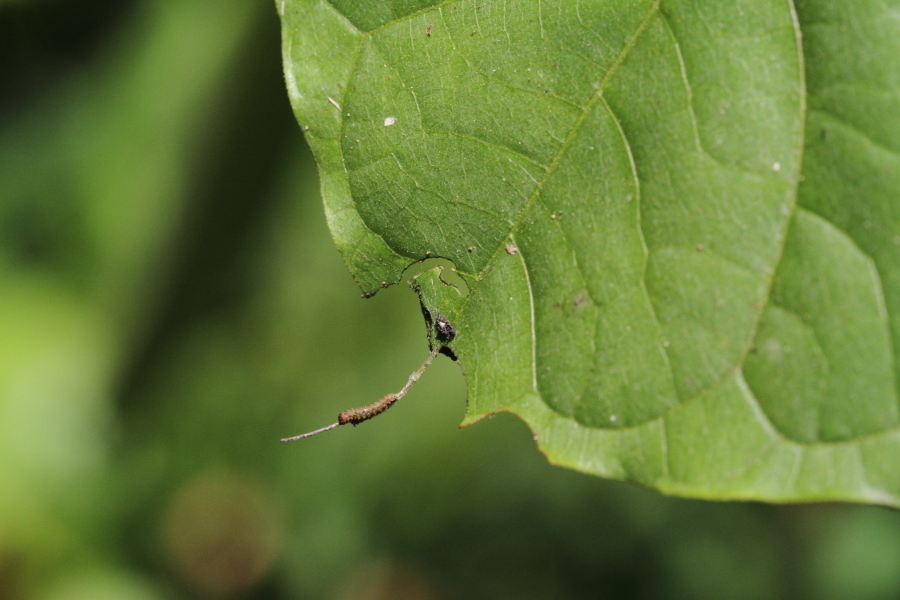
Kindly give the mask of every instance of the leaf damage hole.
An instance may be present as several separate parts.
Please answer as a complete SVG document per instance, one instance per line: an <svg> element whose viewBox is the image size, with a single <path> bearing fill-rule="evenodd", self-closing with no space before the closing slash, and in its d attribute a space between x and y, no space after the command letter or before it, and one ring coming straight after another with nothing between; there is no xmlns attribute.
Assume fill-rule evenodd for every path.
<svg viewBox="0 0 900 600"><path fill-rule="evenodd" d="M453 261L443 258L428 258L424 260L416 262L407 267L400 280L408 282L412 281L414 277L425 271L438 267L442 268L440 278L443 282L456 288L463 297L468 296L469 292L469 287L465 279L459 274Z"/></svg>

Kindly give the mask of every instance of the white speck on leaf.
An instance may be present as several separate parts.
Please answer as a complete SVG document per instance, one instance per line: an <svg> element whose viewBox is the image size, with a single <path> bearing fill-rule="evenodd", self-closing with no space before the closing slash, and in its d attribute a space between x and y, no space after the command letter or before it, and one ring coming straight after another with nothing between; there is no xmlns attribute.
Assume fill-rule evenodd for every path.
<svg viewBox="0 0 900 600"><path fill-rule="evenodd" d="M394 117L388 117L384 119L384 125L385 127L394 125L396 122L396 118Z"/></svg>
<svg viewBox="0 0 900 600"><path fill-rule="evenodd" d="M339 104L333 99L329 96L328 98L327 96L327 100L340 111L341 109Z"/></svg>
<svg viewBox="0 0 900 600"><path fill-rule="evenodd" d="M775 172L779 172L781 168L781 166L780 162L775 162L772 167L772 170Z"/></svg>

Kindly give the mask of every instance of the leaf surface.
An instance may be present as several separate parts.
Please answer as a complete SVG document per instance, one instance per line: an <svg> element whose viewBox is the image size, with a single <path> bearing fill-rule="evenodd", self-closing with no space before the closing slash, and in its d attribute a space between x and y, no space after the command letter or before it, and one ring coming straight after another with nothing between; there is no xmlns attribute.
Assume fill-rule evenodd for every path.
<svg viewBox="0 0 900 600"><path fill-rule="evenodd" d="M365 295L398 281L410 263L440 256L453 262L468 290L443 283L439 270L424 271L413 282L428 312L448 317L458 333L451 345L470 386L466 424L496 411L511 411L527 421L551 461L587 472L639 482L668 492L699 497L777 500L840 499L900 505L900 424L893 352L900 330L892 316L900 306L900 164L900 86L898 9L873 0L856 3L780 1L705 3L682 1L406 1L378 2L286 0L277 4L283 17L285 74L292 105L319 163L326 212L336 243Z"/></svg>

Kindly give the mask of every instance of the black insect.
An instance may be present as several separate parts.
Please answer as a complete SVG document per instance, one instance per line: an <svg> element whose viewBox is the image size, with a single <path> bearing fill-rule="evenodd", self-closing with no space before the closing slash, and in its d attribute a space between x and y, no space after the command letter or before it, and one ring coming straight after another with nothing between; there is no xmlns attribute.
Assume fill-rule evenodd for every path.
<svg viewBox="0 0 900 600"><path fill-rule="evenodd" d="M386 395L379 400L363 407L348 410L339 414L337 422L323 428L303 434L280 440L286 442L307 438L349 423L355 426L376 416L392 406L405 395L439 353L443 353L456 361L456 356L446 344L454 339L456 335L456 331L448 319L435 311L433 323L436 338L439 343L434 346L429 356L419 369L410 376L407 382L399 392ZM430 316L429 313L423 308L427 320Z"/></svg>
<svg viewBox="0 0 900 600"><path fill-rule="evenodd" d="M437 339L442 342L450 342L455 338L456 332L453 326L448 319L439 313L436 313L434 322L435 326Z"/></svg>

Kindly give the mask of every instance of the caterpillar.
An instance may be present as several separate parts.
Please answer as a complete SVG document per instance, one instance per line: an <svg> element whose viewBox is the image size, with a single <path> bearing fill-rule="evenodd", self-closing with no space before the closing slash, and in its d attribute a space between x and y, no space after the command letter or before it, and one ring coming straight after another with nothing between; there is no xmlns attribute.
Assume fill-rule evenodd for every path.
<svg viewBox="0 0 900 600"><path fill-rule="evenodd" d="M388 409L399 400L398 395L392 393L369 405L362 407L348 410L341 413L338 417L338 424L344 424L351 423L355 426L378 415Z"/></svg>
<svg viewBox="0 0 900 600"><path fill-rule="evenodd" d="M407 382L399 392L386 395L377 401L363 407L347 410L340 413L337 422L317 430L280 440L283 442L288 442L310 437L349 423L355 426L380 414L392 406L406 394L414 383L418 380L444 346L436 345L422 366L410 376ZM446 324L455 336L455 331L445 318L441 317Z"/></svg>

